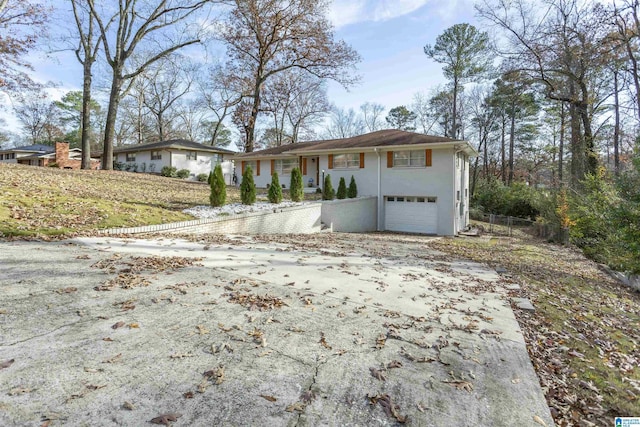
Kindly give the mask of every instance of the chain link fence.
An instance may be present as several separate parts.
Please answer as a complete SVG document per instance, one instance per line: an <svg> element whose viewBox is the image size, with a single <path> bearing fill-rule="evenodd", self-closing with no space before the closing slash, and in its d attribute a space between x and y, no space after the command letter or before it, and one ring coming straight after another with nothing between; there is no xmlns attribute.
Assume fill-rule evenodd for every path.
<svg viewBox="0 0 640 427"><path fill-rule="evenodd" d="M568 244L569 240L569 230L554 225L517 217L492 214L475 214L472 219L483 222L484 231L495 235L512 236L517 232L521 232L564 244Z"/></svg>

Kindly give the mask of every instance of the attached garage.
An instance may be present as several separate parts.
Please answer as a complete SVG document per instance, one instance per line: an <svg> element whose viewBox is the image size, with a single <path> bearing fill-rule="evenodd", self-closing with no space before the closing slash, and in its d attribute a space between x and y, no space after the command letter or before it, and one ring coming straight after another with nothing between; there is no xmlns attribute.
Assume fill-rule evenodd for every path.
<svg viewBox="0 0 640 427"><path fill-rule="evenodd" d="M431 234L437 234L438 230L437 201L437 197L419 196L385 196L385 206L384 210L385 218L385 230L403 232Z"/></svg>

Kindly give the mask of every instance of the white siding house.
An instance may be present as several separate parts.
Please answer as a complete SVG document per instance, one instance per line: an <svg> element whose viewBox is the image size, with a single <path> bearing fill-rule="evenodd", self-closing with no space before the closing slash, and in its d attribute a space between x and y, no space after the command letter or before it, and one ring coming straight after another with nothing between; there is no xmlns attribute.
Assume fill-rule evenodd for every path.
<svg viewBox="0 0 640 427"><path fill-rule="evenodd" d="M231 158L236 153L222 148L209 146L186 140L171 140L154 143L122 146L114 149L114 160L120 167L131 171L151 173L160 173L163 167L167 166L174 167L178 170L185 169L189 170L191 179L196 179L198 174L208 174L217 164L221 164L225 180L230 186L233 182L234 164Z"/></svg>
<svg viewBox="0 0 640 427"><path fill-rule="evenodd" d="M344 177L347 187L353 175L357 185L359 196L377 196L378 230L383 230L443 235L454 235L468 226L469 168L469 157L477 154L469 142L396 130L384 130L345 139L300 143L234 156L242 171L251 164L256 187L266 187L271 181L272 169L279 171L280 182L289 188L290 174L280 174L283 165L296 165L301 168L306 186L311 178L314 185L322 187L323 177L330 174L333 187L337 189L340 179Z"/></svg>

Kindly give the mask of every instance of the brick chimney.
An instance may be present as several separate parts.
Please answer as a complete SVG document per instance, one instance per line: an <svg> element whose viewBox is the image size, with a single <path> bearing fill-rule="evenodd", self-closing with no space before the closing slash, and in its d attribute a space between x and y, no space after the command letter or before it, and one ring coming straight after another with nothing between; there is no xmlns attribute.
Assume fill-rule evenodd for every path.
<svg viewBox="0 0 640 427"><path fill-rule="evenodd" d="M61 169L65 166L69 159L69 142L55 142L55 161Z"/></svg>

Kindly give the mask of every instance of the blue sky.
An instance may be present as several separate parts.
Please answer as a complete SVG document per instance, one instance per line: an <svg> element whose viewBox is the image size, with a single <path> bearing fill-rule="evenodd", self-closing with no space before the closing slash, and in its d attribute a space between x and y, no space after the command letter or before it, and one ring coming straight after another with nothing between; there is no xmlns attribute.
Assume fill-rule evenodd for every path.
<svg viewBox="0 0 640 427"><path fill-rule="evenodd" d="M447 28L457 23L466 22L476 25L477 21L474 16L473 1L467 0L334 0L331 12L331 18L336 28L336 36L346 41L360 53L362 61L359 65L359 72L362 77L361 83L347 92L335 83L329 86L329 99L340 107L357 109L363 103L369 101L383 104L388 110L399 105L407 105L412 102L413 94L420 91L427 92L432 88L445 82L440 65L429 59L423 52L424 44L433 44L437 36Z"/></svg>
<svg viewBox="0 0 640 427"><path fill-rule="evenodd" d="M473 0L334 0L330 9L330 18L335 27L336 37L349 43L362 57L358 72L362 77L361 82L347 91L337 84L329 83L329 99L339 107L356 109L367 101L383 104L388 110L399 105L409 105L415 93L421 91L427 93L435 86L445 83L440 65L430 60L423 52L424 45L435 41L436 37L447 28L457 23L466 22L479 25L474 15ZM81 90L81 67L71 52L66 52L48 56L38 53L31 55L30 59L35 68L34 78L42 82L53 81L59 86L50 92L54 99L71 90ZM10 130L19 133L18 125L14 119L7 117ZM59 31L69 31L68 27ZM53 4L62 2L55 0Z"/></svg>

